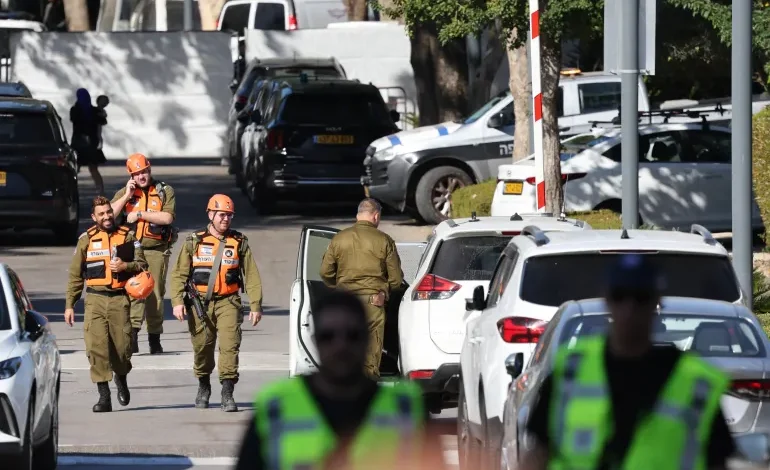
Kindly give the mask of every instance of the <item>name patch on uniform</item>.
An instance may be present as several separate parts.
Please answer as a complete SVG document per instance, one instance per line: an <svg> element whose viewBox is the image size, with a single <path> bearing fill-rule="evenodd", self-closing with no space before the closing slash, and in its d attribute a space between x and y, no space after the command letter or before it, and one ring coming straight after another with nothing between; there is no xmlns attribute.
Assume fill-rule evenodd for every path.
<svg viewBox="0 0 770 470"><path fill-rule="evenodd" d="M234 259L224 259L220 262L224 265L231 265L233 266L238 265L239 261L240 260Z"/></svg>
<svg viewBox="0 0 770 470"><path fill-rule="evenodd" d="M205 256L201 257L195 256L197 257L193 257L193 262L198 263L213 263L213 256Z"/></svg>
<svg viewBox="0 0 770 470"><path fill-rule="evenodd" d="M102 243L101 241L97 241L92 243L92 248L95 249L102 249Z"/></svg>
<svg viewBox="0 0 770 470"><path fill-rule="evenodd" d="M234 251L231 249L226 249L224 252L224 256L230 258L232 258L234 255Z"/></svg>
<svg viewBox="0 0 770 470"><path fill-rule="evenodd" d="M213 255L213 248L210 246L201 246L200 249L200 254L205 256L209 256Z"/></svg>
<svg viewBox="0 0 770 470"><path fill-rule="evenodd" d="M88 258L109 257L110 255L109 250L104 249L106 250L92 250L87 252L87 256Z"/></svg>

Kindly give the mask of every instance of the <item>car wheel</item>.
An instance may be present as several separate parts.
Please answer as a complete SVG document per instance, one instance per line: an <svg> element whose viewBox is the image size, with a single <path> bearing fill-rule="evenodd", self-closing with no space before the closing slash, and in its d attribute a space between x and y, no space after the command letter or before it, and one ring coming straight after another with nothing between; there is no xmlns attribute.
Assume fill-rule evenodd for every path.
<svg viewBox="0 0 770 470"><path fill-rule="evenodd" d="M23 437L23 443L21 453L6 457L10 462L9 468L21 470L32 470L33 466L32 435L31 429L33 420L32 417L34 413L34 395L30 400L30 401L26 419L25 431Z"/></svg>
<svg viewBox="0 0 770 470"><path fill-rule="evenodd" d="M450 214L450 196L453 191L473 183L471 177L461 169L451 166L441 166L430 170L423 175L417 185L415 195L415 203L420 216L424 221L430 224L436 224L448 218Z"/></svg>
<svg viewBox="0 0 770 470"><path fill-rule="evenodd" d="M467 418L467 403L464 394L464 388L461 380L459 386L459 392L457 418L457 442L459 466L461 470L477 470L481 461L481 457L480 452L481 448L478 441L472 435L470 431L470 424Z"/></svg>
<svg viewBox="0 0 770 470"><path fill-rule="evenodd" d="M58 403L59 397L57 392L53 405L51 416L51 423L47 439L38 447L34 450L33 459L35 470L53 470L57 469L58 455L59 417Z"/></svg>

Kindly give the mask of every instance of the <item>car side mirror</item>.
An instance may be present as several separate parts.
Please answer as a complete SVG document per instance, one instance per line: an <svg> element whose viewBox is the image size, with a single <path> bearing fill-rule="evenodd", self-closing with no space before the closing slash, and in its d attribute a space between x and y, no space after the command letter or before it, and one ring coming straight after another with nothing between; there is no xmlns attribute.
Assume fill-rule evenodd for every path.
<svg viewBox="0 0 770 470"><path fill-rule="evenodd" d="M47 322L44 317L36 312L28 310L26 312L24 330L27 334L30 340L34 342L42 336L45 331L45 329Z"/></svg>
<svg viewBox="0 0 770 470"><path fill-rule="evenodd" d="M400 114L398 111L392 110L389 113L390 116L393 122L396 123L400 121Z"/></svg>
<svg viewBox="0 0 770 470"><path fill-rule="evenodd" d="M466 300L466 311L472 311L476 310L480 311L486 309L486 301L485 294L483 286L477 286L474 290L472 299Z"/></svg>
<svg viewBox="0 0 770 470"><path fill-rule="evenodd" d="M498 128L503 127L502 115L496 115L491 117L488 121L488 127L491 128Z"/></svg>
<svg viewBox="0 0 770 470"><path fill-rule="evenodd" d="M734 439L739 457L752 463L767 466L770 462L770 437L767 433L758 432L754 433L750 433L734 436Z"/></svg>
<svg viewBox="0 0 770 470"><path fill-rule="evenodd" d="M251 122L255 124L260 124L262 119L261 118L261 113L257 110L253 110L251 113Z"/></svg>
<svg viewBox="0 0 770 470"><path fill-rule="evenodd" d="M507 373L511 376L512 380L516 380L520 376L523 371L524 365L524 358L523 353L515 353L508 356L505 361L505 366Z"/></svg>

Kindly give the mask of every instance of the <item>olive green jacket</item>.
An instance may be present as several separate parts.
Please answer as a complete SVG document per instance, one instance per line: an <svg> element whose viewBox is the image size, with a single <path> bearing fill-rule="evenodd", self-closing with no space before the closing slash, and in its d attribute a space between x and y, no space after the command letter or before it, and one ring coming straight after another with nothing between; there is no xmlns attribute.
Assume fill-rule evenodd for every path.
<svg viewBox="0 0 770 470"><path fill-rule="evenodd" d="M337 233L331 241L324 255L320 269L321 278L327 286L344 289L357 294L375 294L381 291L389 297L391 291L399 288L404 280L400 260L395 241L387 234L379 230L372 223L365 221L357 221L354 225Z"/></svg>

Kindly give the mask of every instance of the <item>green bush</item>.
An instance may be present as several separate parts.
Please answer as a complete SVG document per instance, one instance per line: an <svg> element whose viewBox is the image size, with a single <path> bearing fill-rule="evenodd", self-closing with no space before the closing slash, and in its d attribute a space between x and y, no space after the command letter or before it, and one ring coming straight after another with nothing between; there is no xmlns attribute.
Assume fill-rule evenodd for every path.
<svg viewBox="0 0 770 470"><path fill-rule="evenodd" d="M763 110L754 116L753 121L753 144L752 148L753 158L753 187L763 220L767 223L770 219L770 107Z"/></svg>
<svg viewBox="0 0 770 470"><path fill-rule="evenodd" d="M477 216L489 216L491 212L491 203L497 183L495 179L491 179L480 183L467 186L454 191L451 196L451 218L463 218L470 217L471 213L475 211Z"/></svg>

